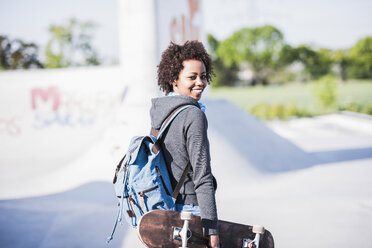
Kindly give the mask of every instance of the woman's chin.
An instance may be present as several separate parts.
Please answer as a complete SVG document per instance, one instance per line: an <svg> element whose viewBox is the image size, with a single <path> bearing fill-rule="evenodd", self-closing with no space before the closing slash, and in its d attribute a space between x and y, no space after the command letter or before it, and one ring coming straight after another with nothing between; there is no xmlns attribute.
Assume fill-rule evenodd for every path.
<svg viewBox="0 0 372 248"><path fill-rule="evenodd" d="M201 95L197 96L193 96L191 97L198 101L201 99Z"/></svg>
<svg viewBox="0 0 372 248"><path fill-rule="evenodd" d="M195 93L191 95L191 97L198 101L201 99L202 95L202 93Z"/></svg>

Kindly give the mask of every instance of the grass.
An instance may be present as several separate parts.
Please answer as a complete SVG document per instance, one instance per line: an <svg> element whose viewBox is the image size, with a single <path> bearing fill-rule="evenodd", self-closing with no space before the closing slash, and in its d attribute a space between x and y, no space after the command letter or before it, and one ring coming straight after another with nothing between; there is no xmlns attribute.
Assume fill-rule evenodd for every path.
<svg viewBox="0 0 372 248"><path fill-rule="evenodd" d="M318 103L316 98L313 93L314 88L312 83L291 83L291 84L267 86L243 87L227 87L211 88L209 95L212 98L219 98L226 99L232 102L246 110L250 111L259 105L278 105L296 106L296 108L315 115L324 113L325 111ZM352 103L360 105L372 105L372 80L360 81L339 82L337 88L337 106L343 106ZM327 111L336 112L338 108Z"/></svg>
<svg viewBox="0 0 372 248"><path fill-rule="evenodd" d="M372 102L372 80L368 80L370 81L351 81L348 83L343 84L339 85L339 103L341 104L353 101L359 104L371 104Z"/></svg>

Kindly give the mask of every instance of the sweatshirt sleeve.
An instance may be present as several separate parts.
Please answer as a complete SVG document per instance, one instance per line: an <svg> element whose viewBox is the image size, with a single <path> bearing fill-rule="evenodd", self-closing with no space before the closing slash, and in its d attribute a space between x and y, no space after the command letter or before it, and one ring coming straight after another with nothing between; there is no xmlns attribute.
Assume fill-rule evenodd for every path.
<svg viewBox="0 0 372 248"><path fill-rule="evenodd" d="M207 134L207 128L208 126L206 117L204 113L198 109L191 108L187 115L186 122L186 146L193 171L193 181L195 186L195 190L198 203L201 212L201 216L204 229L206 235L218 234L217 215L217 211L215 197L215 190L213 184L213 178L210 163L210 157L209 142Z"/></svg>

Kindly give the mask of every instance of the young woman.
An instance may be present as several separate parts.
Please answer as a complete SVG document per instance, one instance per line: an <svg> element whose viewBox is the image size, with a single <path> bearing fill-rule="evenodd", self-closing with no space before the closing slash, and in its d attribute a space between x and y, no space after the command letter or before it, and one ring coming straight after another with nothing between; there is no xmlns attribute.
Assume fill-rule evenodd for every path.
<svg viewBox="0 0 372 248"><path fill-rule="evenodd" d="M182 105L193 105L197 107L188 108L181 112L173 121L163 136L161 144L170 175L173 187L177 184L186 166L190 162L192 168L189 172L181 189L176 201L177 211L189 211L201 216L205 235L210 236L211 247L219 247L219 241L217 223L217 213L215 197L215 187L214 178L211 171L209 144L207 133L207 120L204 113L205 107L199 101L212 76L212 66L211 59L201 42L195 41L189 41L182 45L172 44L163 52L160 64L158 66L158 87L165 92L166 96L152 99L152 106L150 111L152 128L158 129L171 112Z"/></svg>

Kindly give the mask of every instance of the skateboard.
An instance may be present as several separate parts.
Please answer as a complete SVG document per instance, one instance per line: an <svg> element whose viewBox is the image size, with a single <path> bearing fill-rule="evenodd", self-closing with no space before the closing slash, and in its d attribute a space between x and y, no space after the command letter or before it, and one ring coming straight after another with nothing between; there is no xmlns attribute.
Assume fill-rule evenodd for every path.
<svg viewBox="0 0 372 248"><path fill-rule="evenodd" d="M141 241L149 248L197 248L207 248L209 243L209 239L203 235L203 230L200 216L194 216L188 212L178 212L166 210L154 210L143 215L138 224L138 235ZM274 248L274 242L273 237L269 231L260 226L251 226L219 220L218 224L219 230L220 248Z"/></svg>

